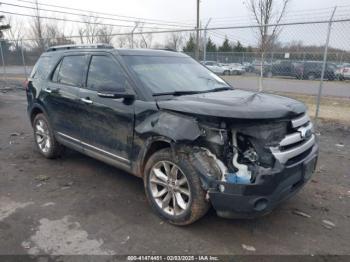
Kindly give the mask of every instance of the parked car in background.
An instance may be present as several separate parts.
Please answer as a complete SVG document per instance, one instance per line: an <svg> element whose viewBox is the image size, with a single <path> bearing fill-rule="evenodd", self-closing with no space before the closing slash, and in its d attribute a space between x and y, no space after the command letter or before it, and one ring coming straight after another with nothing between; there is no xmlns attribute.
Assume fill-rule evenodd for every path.
<svg viewBox="0 0 350 262"><path fill-rule="evenodd" d="M275 76L287 76L294 77L296 76L295 67L298 64L294 62L286 60L280 60L268 66L265 66L264 69L264 76L270 77Z"/></svg>
<svg viewBox="0 0 350 262"><path fill-rule="evenodd" d="M301 79L315 80L321 77L323 63L318 61L309 61L305 62L297 63L295 67L295 72L296 78ZM336 67L335 65L331 63L327 63L325 69L324 78L330 80L334 80L336 76Z"/></svg>
<svg viewBox="0 0 350 262"><path fill-rule="evenodd" d="M222 75L229 75L230 73L230 69L227 67L221 65L215 61L205 61L201 63L208 68L208 69L217 74Z"/></svg>
<svg viewBox="0 0 350 262"><path fill-rule="evenodd" d="M254 67L251 63L247 62L243 62L242 64L245 70L245 72L254 72Z"/></svg>
<svg viewBox="0 0 350 262"><path fill-rule="evenodd" d="M350 79L350 63L343 63L345 64L338 65L336 71L336 78L340 80L345 80Z"/></svg>
<svg viewBox="0 0 350 262"><path fill-rule="evenodd" d="M263 65L263 67L267 67L271 65L266 61L263 62L263 63L259 60L254 60L252 63L252 67L254 68L253 71L254 72L258 74L260 74L262 63Z"/></svg>
<svg viewBox="0 0 350 262"><path fill-rule="evenodd" d="M241 64L237 63L232 63L228 64L220 64L223 66L227 68L229 68L231 76L232 75L241 75L245 73L245 69Z"/></svg>

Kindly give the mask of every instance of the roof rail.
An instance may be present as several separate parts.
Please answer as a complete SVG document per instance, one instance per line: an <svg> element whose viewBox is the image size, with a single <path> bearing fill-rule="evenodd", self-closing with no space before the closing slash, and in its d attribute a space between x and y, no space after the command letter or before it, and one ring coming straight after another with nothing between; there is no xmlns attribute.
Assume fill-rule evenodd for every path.
<svg viewBox="0 0 350 262"><path fill-rule="evenodd" d="M170 48L152 48L155 50L167 51L178 52L176 49Z"/></svg>
<svg viewBox="0 0 350 262"><path fill-rule="evenodd" d="M61 45L49 47L46 51L48 52L53 51L63 50L78 49L85 49L89 48L94 49L92 48L101 49L111 49L115 48L111 45L103 43L97 43L95 44L79 44L65 45Z"/></svg>

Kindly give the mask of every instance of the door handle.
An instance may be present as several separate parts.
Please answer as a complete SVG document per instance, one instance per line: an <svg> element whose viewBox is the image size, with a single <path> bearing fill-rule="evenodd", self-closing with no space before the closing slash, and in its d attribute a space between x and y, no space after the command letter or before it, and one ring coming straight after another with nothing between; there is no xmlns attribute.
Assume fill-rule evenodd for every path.
<svg viewBox="0 0 350 262"><path fill-rule="evenodd" d="M45 88L42 90L48 93L59 93L60 88L59 90L59 88L53 89L49 88Z"/></svg>
<svg viewBox="0 0 350 262"><path fill-rule="evenodd" d="M48 93L52 93L52 90L49 88L45 88L42 90Z"/></svg>
<svg viewBox="0 0 350 262"><path fill-rule="evenodd" d="M88 104L93 104L93 102L94 101L90 100L90 98L81 98L80 100L85 103Z"/></svg>

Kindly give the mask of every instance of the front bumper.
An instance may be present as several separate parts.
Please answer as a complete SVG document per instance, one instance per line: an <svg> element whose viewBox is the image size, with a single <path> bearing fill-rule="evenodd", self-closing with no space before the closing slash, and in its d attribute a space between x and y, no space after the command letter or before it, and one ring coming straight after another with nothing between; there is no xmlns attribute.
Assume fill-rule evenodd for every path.
<svg viewBox="0 0 350 262"><path fill-rule="evenodd" d="M318 145L315 144L308 155L303 159L291 165L286 165L276 171L262 177L256 184L234 184L218 181L216 187L209 189L208 193L213 206L219 216L229 218L252 218L266 214L270 212L280 203L296 194L305 184L310 178L316 166L318 155ZM224 188L221 193L220 186Z"/></svg>

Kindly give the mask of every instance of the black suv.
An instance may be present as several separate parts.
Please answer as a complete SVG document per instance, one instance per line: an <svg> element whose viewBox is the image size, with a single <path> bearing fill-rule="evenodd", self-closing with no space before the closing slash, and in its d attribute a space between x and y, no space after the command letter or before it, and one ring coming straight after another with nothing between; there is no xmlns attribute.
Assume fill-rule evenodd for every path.
<svg viewBox="0 0 350 262"><path fill-rule="evenodd" d="M296 78L300 79L304 79L313 80L320 78L322 73L323 64L322 62L314 61L309 61L305 62L297 63L295 67L295 72ZM336 72L336 68L335 64L327 63L325 68L324 77L326 79L330 80L334 80L336 77L335 70Z"/></svg>
<svg viewBox="0 0 350 262"><path fill-rule="evenodd" d="M152 208L164 219L176 225L190 224L203 216L212 204L220 217L253 217L270 212L277 204L295 194L309 179L316 165L318 149L310 120L302 103L285 97L245 91L232 88L222 79L186 55L172 51L114 49L106 45L86 46L53 46L43 54L35 66L27 83L28 112L34 131L35 142L40 153L48 158L56 158L66 146L143 178L146 194Z"/></svg>
<svg viewBox="0 0 350 262"><path fill-rule="evenodd" d="M291 61L285 60L281 60L276 62L271 65L267 66L264 67L264 75L268 77L277 76L285 76L294 77L296 76L295 69L296 63Z"/></svg>

